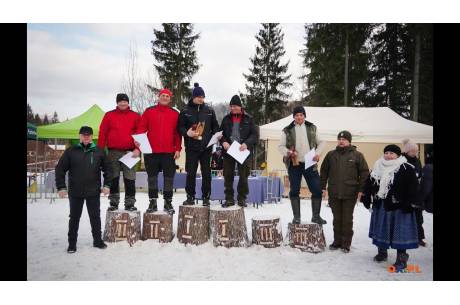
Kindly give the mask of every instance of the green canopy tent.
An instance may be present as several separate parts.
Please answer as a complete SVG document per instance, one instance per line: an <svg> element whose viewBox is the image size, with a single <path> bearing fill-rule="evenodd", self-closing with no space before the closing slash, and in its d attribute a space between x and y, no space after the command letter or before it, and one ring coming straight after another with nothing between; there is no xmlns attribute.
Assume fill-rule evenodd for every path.
<svg viewBox="0 0 460 305"><path fill-rule="evenodd" d="M38 139L58 139L79 140L79 129L83 126L88 126L92 127L93 131L93 139L97 139L99 131L99 126L105 113L99 106L95 104L84 113L70 120L59 123L49 125L41 126L37 127Z"/></svg>

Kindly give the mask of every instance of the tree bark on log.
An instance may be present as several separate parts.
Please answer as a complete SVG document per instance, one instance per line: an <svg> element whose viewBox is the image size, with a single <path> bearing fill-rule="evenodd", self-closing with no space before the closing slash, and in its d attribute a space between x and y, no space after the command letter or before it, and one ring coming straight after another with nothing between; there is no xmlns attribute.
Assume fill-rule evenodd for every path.
<svg viewBox="0 0 460 305"><path fill-rule="evenodd" d="M211 234L214 246L237 247L246 247L250 245L248 237L244 212L243 208L238 206L234 206L227 208L223 208L219 206L210 208L210 217L209 221Z"/></svg>
<svg viewBox="0 0 460 305"><path fill-rule="evenodd" d="M316 253L324 251L326 244L323 230L322 225L317 224L313 223L301 224L296 224L288 223L288 239L290 247L295 247L307 252Z"/></svg>
<svg viewBox="0 0 460 305"><path fill-rule="evenodd" d="M209 207L200 206L196 205L188 206L180 205L179 208L177 235L179 242L186 244L200 245L208 241L209 237Z"/></svg>
<svg viewBox="0 0 460 305"><path fill-rule="evenodd" d="M155 239L163 243L171 242L174 237L173 228L173 217L168 213L162 211L158 211L153 213L144 213L143 220L142 240Z"/></svg>
<svg viewBox="0 0 460 305"><path fill-rule="evenodd" d="M115 242L123 240L127 240L130 246L131 246L137 241L141 238L141 224L140 211L134 211L130 212L122 210L118 210L114 211L106 211L106 220L104 234L103 239L108 242Z"/></svg>
<svg viewBox="0 0 460 305"><path fill-rule="evenodd" d="M279 247L283 241L281 225L280 221L280 217L276 216L259 216L252 218L252 243L254 244L261 245L267 248Z"/></svg>

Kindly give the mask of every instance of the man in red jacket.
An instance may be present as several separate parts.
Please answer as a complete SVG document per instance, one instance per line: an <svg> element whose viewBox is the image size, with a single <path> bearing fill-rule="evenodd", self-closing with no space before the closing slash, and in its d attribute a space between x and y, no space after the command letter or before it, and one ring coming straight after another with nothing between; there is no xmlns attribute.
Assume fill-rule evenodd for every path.
<svg viewBox="0 0 460 305"><path fill-rule="evenodd" d="M152 149L152 154L144 154L144 160L148 178L149 206L146 213L151 213L157 211L158 185L158 175L159 171L163 170L164 182L163 194L164 200L164 210L171 214L175 213L172 203L173 189L173 182L176 169L175 160L180 157L181 145L181 138L177 130L178 119L179 115L178 111L169 106L172 95L171 91L165 88L160 91L158 104L146 109L141 118L141 122L136 133L143 133L147 132L147 137Z"/></svg>
<svg viewBox="0 0 460 305"><path fill-rule="evenodd" d="M99 136L97 145L102 149L108 147L108 158L110 162L114 178L111 183L110 193L109 197L110 203L108 210L117 210L120 201L119 182L120 171L122 169L125 188L125 210L131 211L138 210L135 206L135 184L136 172L134 167L130 169L123 163L118 160L131 150L133 153L133 157L138 157L140 152L135 145L132 135L135 134L140 122L140 115L129 108L129 99L127 95L123 93L119 93L116 97L117 106L114 110L107 112L104 116L99 128Z"/></svg>

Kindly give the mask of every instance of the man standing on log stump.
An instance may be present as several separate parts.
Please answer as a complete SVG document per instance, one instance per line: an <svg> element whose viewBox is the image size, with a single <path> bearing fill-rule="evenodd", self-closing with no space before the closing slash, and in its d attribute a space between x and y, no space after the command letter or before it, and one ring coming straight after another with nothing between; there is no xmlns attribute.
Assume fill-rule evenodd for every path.
<svg viewBox="0 0 460 305"><path fill-rule="evenodd" d="M163 195L164 199L164 211L174 215L175 211L172 204L174 175L176 171L175 159L180 158L181 144L181 138L177 130L178 119L179 115L178 111L171 107L170 104L172 95L171 91L165 88L159 92L159 101L157 105L147 108L141 118L141 122L136 134L147 132L147 136L152 150L152 154L144 154L144 158L148 179L149 206L146 212L151 213L157 211L158 187L158 175L161 170L163 171L164 181ZM135 140L136 146L140 145Z"/></svg>
<svg viewBox="0 0 460 305"><path fill-rule="evenodd" d="M100 203L101 183L101 169L104 174L104 186L102 191L106 196L110 191L110 183L112 179L111 167L106 154L92 142L92 137L93 131L91 127L83 126L80 130L80 143L65 150L56 167L55 171L56 187L61 198L65 197L67 193L66 180L66 173L69 172L69 177L68 194L70 205L68 240L69 245L67 250L68 254L76 252L76 247L80 217L82 212L85 199L89 216L93 238L93 246L104 250L108 246L102 241L101 234Z"/></svg>
<svg viewBox="0 0 460 305"><path fill-rule="evenodd" d="M228 207L235 205L233 188L235 164L238 164L239 179L237 188L238 196L237 194L238 205L242 207L246 207L246 197L249 192L248 183L248 177L250 173L250 158L248 157L242 164L238 163L235 159L226 153L234 140L241 144L240 151L247 149L251 151L257 143L259 139L258 131L253 119L250 115L243 111L241 100L238 95L234 95L231 99L230 104L230 113L223 118L220 128L223 132L220 141L225 151L223 158L224 186L225 188L225 203L221 206Z"/></svg>
<svg viewBox="0 0 460 305"><path fill-rule="evenodd" d="M353 234L353 213L356 202L360 200L369 172L368 165L362 153L357 151L355 146L351 145L352 136L350 132L346 131L341 131L338 135L338 144L335 150L329 151L325 157L320 169L321 185L321 189L325 191L327 183L328 187L329 202L332 210L333 216L334 242L329 246L329 250L336 250L341 248L344 253L349 253Z"/></svg>
<svg viewBox="0 0 460 305"><path fill-rule="evenodd" d="M105 114L99 129L99 136L97 145L102 149L108 148L108 158L111 164L113 176L109 198L110 202L109 211L117 210L120 200L119 184L120 170L123 170L123 178L125 189L125 196L124 200L125 210L130 211L138 210L135 206L135 187L136 171L135 167L130 168L118 160L132 150L133 158L138 157L140 153L139 149L135 147L134 141L132 136L136 131L140 122L140 115L129 108L129 99L127 95L123 93L119 93L116 97L117 106L115 110L110 111Z"/></svg>
<svg viewBox="0 0 460 305"><path fill-rule="evenodd" d="M300 209L300 189L302 176L304 177L311 193L312 215L311 222L319 224L326 224L326 221L320 217L322 194L317 164L305 169L305 162L304 157L311 149L315 149L314 161L318 162L322 150L325 144L318 136L316 126L312 123L305 120L306 114L305 110L303 106L296 106L293 111L294 121L284 128L281 133L281 137L279 146L279 150L283 157L283 161L288 171L290 186L290 190L289 195L294 216L293 223L299 225L301 220Z"/></svg>
<svg viewBox="0 0 460 305"><path fill-rule="evenodd" d="M184 138L185 149L186 153L186 161L185 165L187 174L186 181L186 187L187 199L182 203L185 205L194 205L195 199L196 174L198 167L198 163L200 164L202 180L202 192L203 206L210 206L211 184L211 172L210 163L212 152L212 146L207 147L212 135L218 131L219 127L214 110L204 102L205 95L204 90L200 87L198 83L195 83L192 93L192 99L190 99L185 109L180 113L179 118L178 129L180 133ZM200 135L197 131L197 127L199 123L205 127Z"/></svg>

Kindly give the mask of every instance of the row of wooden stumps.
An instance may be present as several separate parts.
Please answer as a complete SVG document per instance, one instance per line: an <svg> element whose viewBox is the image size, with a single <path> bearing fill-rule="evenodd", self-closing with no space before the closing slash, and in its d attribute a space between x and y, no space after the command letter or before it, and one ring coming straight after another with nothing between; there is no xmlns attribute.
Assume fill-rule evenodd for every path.
<svg viewBox="0 0 460 305"><path fill-rule="evenodd" d="M178 241L184 244L200 245L211 239L214 246L237 247L249 247L250 243L248 238L245 217L243 208L236 206L225 208L218 206L210 208L197 205L193 206L179 206L177 233ZM145 240L151 239L166 243L172 241L174 237L172 216L164 212L144 213L142 231L141 226L140 211L129 212L121 210L107 211L104 235L104 240L110 242L125 240L131 245L140 239ZM325 240L322 226L314 223L296 224L289 223L287 236L288 244L303 251L317 253L325 250ZM280 247L283 241L280 218L276 216L259 216L252 219L252 243L269 248Z"/></svg>

